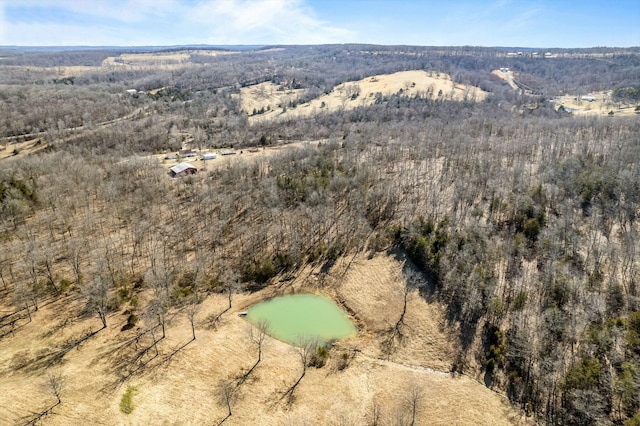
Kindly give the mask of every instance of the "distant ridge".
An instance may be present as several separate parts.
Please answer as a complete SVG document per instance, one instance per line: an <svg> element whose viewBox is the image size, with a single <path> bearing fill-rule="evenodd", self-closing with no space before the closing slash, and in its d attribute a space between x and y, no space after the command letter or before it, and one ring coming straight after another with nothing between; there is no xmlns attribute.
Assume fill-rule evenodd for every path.
<svg viewBox="0 0 640 426"><path fill-rule="evenodd" d="M253 50L262 49L268 46L263 45L219 45L197 44L192 44L188 45L154 46L88 46L84 45L70 46L32 46L0 45L0 50L8 50L32 52L54 52L67 51L90 50L104 50L133 51L162 51L190 49L213 50Z"/></svg>

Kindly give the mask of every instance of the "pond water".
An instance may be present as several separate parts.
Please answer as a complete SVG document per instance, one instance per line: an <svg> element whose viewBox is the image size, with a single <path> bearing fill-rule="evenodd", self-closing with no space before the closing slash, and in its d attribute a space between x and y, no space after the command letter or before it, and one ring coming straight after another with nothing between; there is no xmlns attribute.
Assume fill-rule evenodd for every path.
<svg viewBox="0 0 640 426"><path fill-rule="evenodd" d="M294 345L302 339L315 338L321 344L334 339L341 339L356 336L357 329L341 308L332 301L322 296L311 294L297 294L279 297L256 304L248 309L246 319L254 325L263 319L267 320L269 324L269 335L280 340Z"/></svg>

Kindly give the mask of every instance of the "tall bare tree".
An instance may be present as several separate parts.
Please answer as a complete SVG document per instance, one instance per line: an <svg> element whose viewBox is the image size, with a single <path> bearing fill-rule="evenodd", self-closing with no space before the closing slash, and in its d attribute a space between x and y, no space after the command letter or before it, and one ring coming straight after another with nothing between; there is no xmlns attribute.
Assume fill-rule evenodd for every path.
<svg viewBox="0 0 640 426"><path fill-rule="evenodd" d="M302 371L296 382L286 391L283 397L288 397L290 402L293 398L295 390L306 374L311 358L316 352L318 350L319 344L317 338L309 336L299 336L293 349L299 360Z"/></svg>
<svg viewBox="0 0 640 426"><path fill-rule="evenodd" d="M105 279L102 275L98 274L88 283L82 288L82 292L86 300L86 308L88 311L96 313L101 321L104 330L107 326L107 322L106 317L110 307L110 290L109 279Z"/></svg>
<svg viewBox="0 0 640 426"><path fill-rule="evenodd" d="M227 410L227 415L217 424L220 425L224 423L224 422L232 416L232 405L236 397L237 388L234 382L230 380L220 380L216 386L216 391L217 399L219 404L225 406Z"/></svg>
<svg viewBox="0 0 640 426"><path fill-rule="evenodd" d="M256 362L252 366L243 376L241 381L243 382L253 371L259 364L262 359L262 353L265 340L267 336L270 331L270 325L268 319L260 319L257 324L250 326L249 331L249 335L251 343L256 347L258 353Z"/></svg>
<svg viewBox="0 0 640 426"><path fill-rule="evenodd" d="M66 380L61 372L57 372L49 371L47 374L47 386L49 390L52 394L57 400L57 404L62 403L61 398L66 386Z"/></svg>

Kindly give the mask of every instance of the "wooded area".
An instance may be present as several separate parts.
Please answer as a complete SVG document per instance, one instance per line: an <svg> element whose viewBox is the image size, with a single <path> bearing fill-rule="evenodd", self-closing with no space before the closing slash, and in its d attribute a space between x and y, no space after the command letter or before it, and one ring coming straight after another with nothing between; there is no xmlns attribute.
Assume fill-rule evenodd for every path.
<svg viewBox="0 0 640 426"><path fill-rule="evenodd" d="M640 51L636 49L565 51L575 57L506 57L500 49L333 45L329 46L290 46L216 56L196 55L180 67L100 71L96 69L61 78L60 67L82 65L98 67L105 58L122 52L4 52L0 72L0 147L16 155L0 160L0 347L46 301L72 294L107 328L110 312L128 310L152 335L148 354L157 342L168 311L189 312L194 341L196 306L211 293L229 292L249 292L270 286L312 264L328 266L358 253L403 252L421 273L420 297L442 304L459 349L450 370L455 373L482 374L486 385L506 394L513 404L538 421L551 424L637 424L640 420L640 222L640 116L617 116L619 107L636 108L640 87ZM288 88L306 89L297 105L330 91L338 84L375 75L415 69L449 74L455 82L476 86L490 93L486 101L478 102L393 95L380 96L372 106L287 120L248 124L249 111L240 110L239 88L266 81ZM284 146L264 161L231 161L224 167L210 167L193 177L170 179L158 155L183 149L266 148ZM614 90L615 100L601 116L573 116L548 101L559 94ZM535 94L513 89L490 72L508 66ZM232 393L224 382L222 398L232 416ZM33 140L30 156L12 147ZM258 358L252 370L261 362L263 334L256 339ZM288 142L313 141L303 147L286 149ZM605 60L588 54L605 53Z"/></svg>

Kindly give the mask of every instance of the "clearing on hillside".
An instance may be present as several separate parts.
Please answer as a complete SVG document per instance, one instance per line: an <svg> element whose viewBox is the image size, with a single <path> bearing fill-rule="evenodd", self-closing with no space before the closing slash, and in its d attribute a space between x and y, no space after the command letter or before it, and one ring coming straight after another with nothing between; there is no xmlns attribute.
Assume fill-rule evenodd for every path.
<svg viewBox="0 0 640 426"><path fill-rule="evenodd" d="M387 338L389 326L397 320L402 311L405 262L387 254L371 258L361 255L354 259L341 260L326 273L312 267L304 268L293 281L284 281L254 293L241 293L233 296L233 306L212 326L209 319L224 311L228 303L226 294L214 294L202 302L195 318L195 341L186 313L179 310L168 315L166 338L157 341L157 356L148 335L136 339L136 329L121 331L128 318L122 311L110 314L107 319L109 326L86 340L81 347L65 352L66 343L100 326L96 318L78 316L83 304L71 296L52 302L33 314L33 320L0 341L0 417L10 424L27 423L34 415L54 405L56 399L43 387L49 370L58 372L66 379L61 401L46 419L48 425L89 424L147 424L150 418L159 424L215 424L227 415L227 407L219 402L216 385L225 380L239 383L231 402L233 413L227 424L368 424L376 408L385 423L406 414L408 401L416 400L416 424L463 424L506 425L527 423L505 399L471 377L449 374L453 351L444 320L443 306L425 301L414 289L409 298L405 320L408 333L389 353L381 351L381 344ZM249 332L251 325L237 314L257 302L280 294L319 292L341 304L358 324L358 335L335 344L329 351L326 365L320 368L309 367L296 389L294 400L282 398L300 375L300 357L292 346L271 338L264 342L262 361L243 381L239 381L255 362L257 351ZM127 415L121 410L122 396L130 387L136 387L135 406ZM143 359L136 359L136 354L148 344L150 348Z"/></svg>
<svg viewBox="0 0 640 426"><path fill-rule="evenodd" d="M248 122L252 123L264 120L281 120L299 117L311 116L326 111L348 110L374 104L378 96L386 96L399 93L409 97L422 96L434 99L461 101L466 100L483 101L488 93L477 87L454 83L450 76L444 73L413 70L367 77L361 80L343 83L337 86L329 93L304 103L297 104L297 99L305 93L304 89L288 90L281 86L268 82L241 88L241 108L250 115Z"/></svg>

